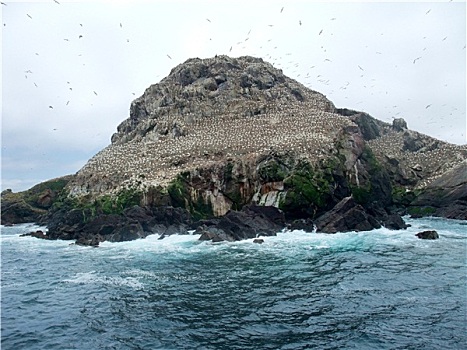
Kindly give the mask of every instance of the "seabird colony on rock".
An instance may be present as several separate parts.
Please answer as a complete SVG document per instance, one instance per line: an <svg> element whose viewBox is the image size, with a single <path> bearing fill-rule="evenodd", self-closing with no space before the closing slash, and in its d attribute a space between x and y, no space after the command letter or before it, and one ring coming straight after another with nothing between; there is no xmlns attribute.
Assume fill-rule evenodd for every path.
<svg viewBox="0 0 467 350"><path fill-rule="evenodd" d="M295 105L284 106L284 109L255 116L240 116L233 114L216 115L195 121L186 135L177 137L169 136L160 137L157 141L132 141L117 145L110 145L95 156L80 170L79 175L87 179L92 177L105 178L110 174L109 187L113 183L127 183L131 185L138 183L155 186L168 184L176 175L182 171L205 167L228 158L234 158L249 154L255 156L268 153L272 149L278 152L291 152L296 156L314 162L326 157L333 147L333 139L342 128L353 123L349 119L339 115L314 109L313 103L302 103ZM101 188L105 191L111 188Z"/></svg>

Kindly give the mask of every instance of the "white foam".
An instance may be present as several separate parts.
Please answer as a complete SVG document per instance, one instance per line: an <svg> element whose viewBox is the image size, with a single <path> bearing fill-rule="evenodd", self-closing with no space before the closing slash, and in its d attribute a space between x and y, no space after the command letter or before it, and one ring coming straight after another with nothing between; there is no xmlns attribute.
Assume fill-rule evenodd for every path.
<svg viewBox="0 0 467 350"><path fill-rule="evenodd" d="M123 277L119 276L115 277L111 276L105 276L101 275L95 271L89 271L91 272L78 273L72 278L63 280L63 282L79 284L100 284L114 286L124 286L129 287L135 289L141 289L145 286L135 277Z"/></svg>

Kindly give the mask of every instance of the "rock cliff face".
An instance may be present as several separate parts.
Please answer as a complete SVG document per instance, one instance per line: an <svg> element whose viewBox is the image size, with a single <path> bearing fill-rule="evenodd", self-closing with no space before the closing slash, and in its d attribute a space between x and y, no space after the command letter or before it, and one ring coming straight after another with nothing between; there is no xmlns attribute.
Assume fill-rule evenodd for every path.
<svg viewBox="0 0 467 350"><path fill-rule="evenodd" d="M272 206L281 209L287 222L310 227L310 220L317 220L321 230L331 232L348 229L358 230L379 227L402 228L405 224L393 215L397 210L401 213L410 212L414 215L432 213L443 215L447 200L455 198L457 207L448 217L456 217L465 207L465 164L467 157L467 146L456 146L409 130L404 119L395 119L392 125L378 120L365 113L337 108L324 96L287 77L278 69L258 58L217 56L209 59L191 59L176 67L159 83L151 86L130 105L130 117L119 125L110 145L94 156L67 184L61 198L66 197L66 206L86 212L88 220L99 215L122 215L133 220L125 210L135 205L150 208L171 206L186 209L197 220L228 215L222 223L238 216L227 214L241 209L246 205ZM48 215L50 222L60 222L59 209ZM343 216L336 223L328 213L337 205L335 213ZM155 230L147 228L133 236L142 236ZM255 213L254 209L248 209L237 217ZM349 219L346 215L363 218L361 222ZM440 195L439 189L448 188L450 192ZM432 202L435 191L439 200ZM455 173L458 180L449 182ZM217 230L211 227L208 236ZM113 241L119 235L112 233ZM58 203L55 208L63 209Z"/></svg>

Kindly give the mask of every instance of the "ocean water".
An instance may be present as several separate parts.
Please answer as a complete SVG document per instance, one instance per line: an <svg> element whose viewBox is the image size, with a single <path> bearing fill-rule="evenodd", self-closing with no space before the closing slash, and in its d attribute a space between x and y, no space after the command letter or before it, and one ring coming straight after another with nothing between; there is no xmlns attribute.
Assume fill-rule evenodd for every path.
<svg viewBox="0 0 467 350"><path fill-rule="evenodd" d="M1 349L328 349L467 349L467 269L466 264L467 222L429 218L407 221L413 226L405 231L376 230L356 233L321 234L300 231L280 232L277 237L266 237L263 244L253 244L251 240L231 243L200 242L195 235L175 235L159 241L155 235L143 240L120 243L103 242L99 248L74 246L68 241L46 241L18 235L38 228L32 224L1 228ZM420 240L414 236L418 231L436 228L441 238L435 241Z"/></svg>

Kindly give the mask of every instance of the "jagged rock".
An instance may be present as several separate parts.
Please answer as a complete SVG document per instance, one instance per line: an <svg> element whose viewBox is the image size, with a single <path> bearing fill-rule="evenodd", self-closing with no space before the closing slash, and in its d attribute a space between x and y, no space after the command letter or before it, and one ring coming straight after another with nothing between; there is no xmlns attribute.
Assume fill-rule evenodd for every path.
<svg viewBox="0 0 467 350"><path fill-rule="evenodd" d="M391 230L398 230L405 229L408 227L407 225L399 214L394 213L394 214L389 215L382 220L382 222L383 226Z"/></svg>
<svg viewBox="0 0 467 350"><path fill-rule="evenodd" d="M402 118L394 118L393 121L392 126L394 130L398 131L402 131L408 129L406 121Z"/></svg>
<svg viewBox="0 0 467 350"><path fill-rule="evenodd" d="M358 125L362 135L365 140L372 140L377 138L381 136L381 127L383 124L366 113L357 112L351 115L351 120L355 122Z"/></svg>
<svg viewBox="0 0 467 350"><path fill-rule="evenodd" d="M415 235L416 236L420 239L428 239L430 240L439 239L439 234L434 230L427 230L429 231L424 231L420 232Z"/></svg>
<svg viewBox="0 0 467 350"><path fill-rule="evenodd" d="M314 221L317 228L317 232L332 233L354 231L368 231L376 228L380 228L381 226L375 218L368 214L362 206L356 203L352 197L347 197L340 202L330 211L319 217Z"/></svg>
<svg viewBox="0 0 467 350"><path fill-rule="evenodd" d="M467 220L467 161L464 161L446 172L430 183L427 186L410 204L411 208L416 208L419 210L412 210L412 216L423 216L432 215L455 219L460 219Z"/></svg>

